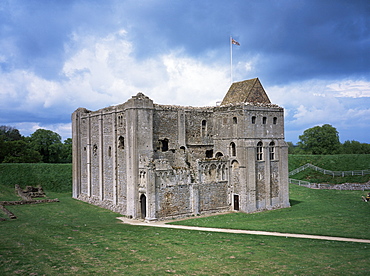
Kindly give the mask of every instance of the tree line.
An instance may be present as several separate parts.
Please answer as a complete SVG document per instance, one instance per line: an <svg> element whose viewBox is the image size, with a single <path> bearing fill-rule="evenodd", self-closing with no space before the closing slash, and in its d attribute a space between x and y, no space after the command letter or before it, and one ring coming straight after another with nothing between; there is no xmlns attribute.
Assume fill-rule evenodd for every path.
<svg viewBox="0 0 370 276"><path fill-rule="evenodd" d="M352 140L348 140L341 144L339 138L339 134L335 127L334 127L329 124L325 124L322 126L316 126L305 130L303 134L299 136L299 141L297 145L295 145L291 142L288 142L289 148L289 154L312 154L317 155L340 154L370 154L370 144L365 143L361 143L357 141Z"/></svg>
<svg viewBox="0 0 370 276"><path fill-rule="evenodd" d="M68 138L63 143L59 134L50 130L42 129L38 129L28 137L22 136L19 131L19 130L13 127L2 125L4 126L0 126L0 163L37 163L41 162L48 163L72 163L72 139Z"/></svg>

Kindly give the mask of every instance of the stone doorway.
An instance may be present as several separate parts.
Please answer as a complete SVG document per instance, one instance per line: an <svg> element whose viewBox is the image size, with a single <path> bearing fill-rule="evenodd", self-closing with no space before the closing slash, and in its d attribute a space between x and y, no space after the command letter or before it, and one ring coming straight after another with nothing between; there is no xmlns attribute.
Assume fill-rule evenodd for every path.
<svg viewBox="0 0 370 276"><path fill-rule="evenodd" d="M145 219L146 215L146 197L143 193L140 197L141 214L141 219Z"/></svg>
<svg viewBox="0 0 370 276"><path fill-rule="evenodd" d="M234 201L233 199L234 203L234 210L238 211L239 209L239 195L234 195Z"/></svg>

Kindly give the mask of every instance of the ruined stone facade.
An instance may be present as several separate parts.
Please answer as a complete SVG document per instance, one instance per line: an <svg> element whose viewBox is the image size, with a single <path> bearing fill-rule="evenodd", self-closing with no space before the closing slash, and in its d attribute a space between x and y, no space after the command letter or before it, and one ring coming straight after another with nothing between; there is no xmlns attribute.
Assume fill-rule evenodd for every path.
<svg viewBox="0 0 370 276"><path fill-rule="evenodd" d="M283 109L271 103L258 78L236 83L231 86L221 105L212 107L193 107L173 106L154 104L152 100L140 92L124 103L94 111L79 108L72 114L73 140L73 197L117 212L130 217L154 220L216 212L233 211L252 212L277 208L289 207L288 188L287 145L284 139L284 120Z"/></svg>

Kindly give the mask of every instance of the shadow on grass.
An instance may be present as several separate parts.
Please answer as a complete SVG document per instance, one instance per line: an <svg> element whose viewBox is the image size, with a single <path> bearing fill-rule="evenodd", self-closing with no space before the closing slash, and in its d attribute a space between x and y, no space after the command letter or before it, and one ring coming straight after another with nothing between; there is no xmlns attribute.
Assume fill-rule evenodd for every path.
<svg viewBox="0 0 370 276"><path fill-rule="evenodd" d="M302 203L302 201L294 200L290 199L289 202L290 200L290 204L291 206L296 205L300 203Z"/></svg>

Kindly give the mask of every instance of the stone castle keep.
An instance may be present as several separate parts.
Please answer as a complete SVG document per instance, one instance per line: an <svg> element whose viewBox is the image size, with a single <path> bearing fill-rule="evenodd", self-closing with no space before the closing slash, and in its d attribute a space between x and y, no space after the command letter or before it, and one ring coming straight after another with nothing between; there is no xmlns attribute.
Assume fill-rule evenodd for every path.
<svg viewBox="0 0 370 276"><path fill-rule="evenodd" d="M148 220L154 220L216 212L233 211L251 212L289 207L288 186L288 154L287 145L284 139L284 119L283 108L271 103L258 78L233 83L220 105L212 107L185 107L154 104L152 100L140 92L124 103L95 111L79 108L72 114L73 144L73 197L80 200L112 210L132 218L142 218Z"/></svg>

